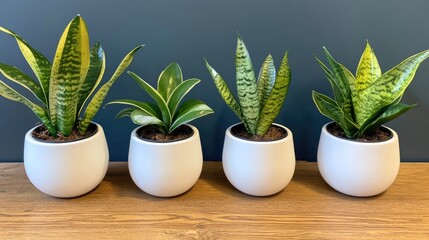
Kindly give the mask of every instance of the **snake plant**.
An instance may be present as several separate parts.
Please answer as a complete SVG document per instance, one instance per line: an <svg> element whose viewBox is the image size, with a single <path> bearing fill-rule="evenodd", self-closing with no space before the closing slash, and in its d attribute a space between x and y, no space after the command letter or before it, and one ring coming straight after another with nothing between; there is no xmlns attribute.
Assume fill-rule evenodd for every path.
<svg viewBox="0 0 429 240"><path fill-rule="evenodd" d="M211 75L220 94L226 103L243 123L246 129L249 134L263 136L268 132L270 127L280 111L284 103L289 87L291 76L290 69L286 52L283 58L277 76L273 59L270 53L267 57L261 67L257 81L249 54L244 42L239 35L237 43L235 62L236 68L236 81L238 96L238 102L221 75L206 62L206 66Z"/></svg>
<svg viewBox="0 0 429 240"><path fill-rule="evenodd" d="M429 50L418 53L406 59L394 67L383 74L380 67L377 58L368 42L364 51L360 59L355 76L345 67L334 59L325 47L324 51L331 70L321 61L316 58L331 85L333 91L334 99L320 93L313 91L312 96L315 103L319 111L324 115L340 125L347 137L351 139L355 139L359 138L366 133L370 133L385 123L394 119L416 105L401 104L400 102L405 90L412 80L420 64L429 57Z"/></svg>
<svg viewBox="0 0 429 240"><path fill-rule="evenodd" d="M16 67L0 63L0 72L8 79L20 85L30 91L37 98L38 104L30 100L15 90L0 79L0 95L8 99L22 103L32 110L48 130L50 135L55 137L59 135L68 137L76 129L82 134L86 133L87 128L101 105L109 89L131 62L135 53L141 46L136 47L126 55L111 78L99 90L95 91L103 76L105 68L105 56L101 45L97 42L90 50L88 33L85 20L78 14L66 27L59 41L52 65L48 59L30 45L17 34L1 26L0 31L13 37L16 41L22 54L36 76L38 81L34 80ZM92 94L93 98L89 101Z"/></svg>
<svg viewBox="0 0 429 240"><path fill-rule="evenodd" d="M155 104L151 103L141 102L129 99L123 99L111 101L107 104L121 104L131 106L124 109L117 114L116 118L128 116L136 124L141 126L154 125L162 134L171 134L175 129L184 124L201 117L213 113L213 110L200 100L194 99L188 100L179 106L179 104L186 95L201 80L194 78L183 80L182 72L180 66L176 63L172 63L161 72L158 79L157 90L133 72L127 72L144 90L155 102Z"/></svg>

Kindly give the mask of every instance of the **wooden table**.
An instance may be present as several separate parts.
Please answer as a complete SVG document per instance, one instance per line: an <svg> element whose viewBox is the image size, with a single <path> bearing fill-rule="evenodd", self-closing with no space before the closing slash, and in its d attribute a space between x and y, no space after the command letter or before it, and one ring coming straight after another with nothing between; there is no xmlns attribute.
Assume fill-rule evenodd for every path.
<svg viewBox="0 0 429 240"><path fill-rule="evenodd" d="M203 172L199 181L189 192L175 198L159 198L150 196L138 189L129 176L126 163L111 163L107 175L98 188L83 197L69 199L57 199L43 194L33 187L26 176L22 163L0 163L0 239L203 239L429 239L429 163L402 163L399 175L395 182L384 194L369 198L356 198L343 195L330 188L319 175L316 164L299 161L292 182L280 193L270 197L251 197L237 191L229 183L223 173L220 162L205 162Z"/></svg>

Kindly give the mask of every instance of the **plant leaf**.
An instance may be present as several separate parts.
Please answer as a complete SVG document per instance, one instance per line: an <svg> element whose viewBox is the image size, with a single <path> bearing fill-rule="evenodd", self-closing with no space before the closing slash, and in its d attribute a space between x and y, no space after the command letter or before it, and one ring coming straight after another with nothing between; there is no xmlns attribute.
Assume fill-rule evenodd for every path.
<svg viewBox="0 0 429 240"><path fill-rule="evenodd" d="M270 53L264 61L259 73L257 86L259 99L260 101L260 105L261 109L265 104L268 98L269 97L273 87L276 79L276 71L273 60L273 59Z"/></svg>
<svg viewBox="0 0 429 240"><path fill-rule="evenodd" d="M161 112L162 116L162 120L166 126L170 126L172 121L172 117L167 104L163 97L151 86L137 75L136 74L132 72L128 72L129 75L142 87L155 102L158 106Z"/></svg>
<svg viewBox="0 0 429 240"><path fill-rule="evenodd" d="M375 84L365 89L360 95L359 101L355 104L356 120L359 125L363 124L367 119L371 119L373 115L383 108L390 105L400 97L402 96L405 90L411 82L421 62L422 62L429 57L429 49L409 57L382 75L375 83Z"/></svg>
<svg viewBox="0 0 429 240"><path fill-rule="evenodd" d="M183 81L182 72L180 67L177 63L173 62L162 71L159 77L158 82L157 90L162 97L167 102L176 87Z"/></svg>
<svg viewBox="0 0 429 240"><path fill-rule="evenodd" d="M108 103L106 105L116 104L120 104L132 106L135 108L137 108L149 115L157 118L162 119L162 116L158 107L154 104L150 103L146 103L133 100L129 99L118 99L120 100L115 100Z"/></svg>
<svg viewBox="0 0 429 240"><path fill-rule="evenodd" d="M327 78L330 83L336 102L341 102L343 103L347 101L348 96L346 96L339 85L339 82L336 78L335 80L335 75L321 60L316 57L316 59L321 67L325 73L325 77Z"/></svg>
<svg viewBox="0 0 429 240"><path fill-rule="evenodd" d="M325 47L323 47L323 49L328 60L328 62L331 67L334 74L335 78L338 82L338 84L341 88L341 89L345 94L343 95L347 96L351 96L351 88L354 88L355 84L355 78L351 72L345 67L341 64L336 61Z"/></svg>
<svg viewBox="0 0 429 240"><path fill-rule="evenodd" d="M354 90L355 86L355 79L352 73L345 67L334 59L326 48L324 47L324 51L330 65L332 69L332 73L333 73L335 77L327 80L335 80L338 86L341 91L341 95L334 92L337 102L337 103L344 113L348 119L354 119L353 106L353 98L352 93L356 91Z"/></svg>
<svg viewBox="0 0 429 240"><path fill-rule="evenodd" d="M47 106L46 98L45 97L42 88L30 77L17 68L15 67L0 63L0 71L5 77L14 82L22 86L31 92L43 103Z"/></svg>
<svg viewBox="0 0 429 240"><path fill-rule="evenodd" d="M121 118L124 117L130 117L132 112L136 110L136 108L135 108L129 107L131 108L127 108L123 109L120 111L118 113L115 117L115 119Z"/></svg>
<svg viewBox="0 0 429 240"><path fill-rule="evenodd" d="M57 132L55 127L51 124L48 114L47 110L35 104L17 92L9 86L2 81L0 79L0 95L10 100L16 101L21 103L25 105L31 109L47 128L49 132L52 136L57 136Z"/></svg>
<svg viewBox="0 0 429 240"><path fill-rule="evenodd" d="M78 15L69 23L62 35L58 45L53 64L49 89L50 89L49 98L50 114L52 123L57 126L58 130L65 136L69 136L75 126L77 111L77 103L79 90L86 76L89 66L90 56L88 32L84 20Z"/></svg>
<svg viewBox="0 0 429 240"><path fill-rule="evenodd" d="M139 110L134 110L131 114L130 116L133 122L138 125L144 126L151 125L155 125L159 126L159 130L161 130L161 132L165 133L166 127L162 120L159 119L155 117L148 115L143 111Z"/></svg>
<svg viewBox="0 0 429 240"><path fill-rule="evenodd" d="M357 68L356 77L355 88L358 95L364 90L374 84L375 82L382 74L378 61L369 43L367 41L366 47L362 55Z"/></svg>
<svg viewBox="0 0 429 240"><path fill-rule="evenodd" d="M87 75L79 91L79 99L77 107L79 109L77 117L78 115L79 117L84 107L85 103L89 98L102 80L104 73L106 64L105 61L105 55L103 49L98 41L91 50L90 57L90 63Z"/></svg>
<svg viewBox="0 0 429 240"><path fill-rule="evenodd" d="M236 78L238 97L244 122L246 129L250 134L255 135L259 116L260 108L257 86L255 75L250 57L247 49L244 43L239 36L237 42L236 56L235 60L236 68Z"/></svg>
<svg viewBox="0 0 429 240"><path fill-rule="evenodd" d="M366 124L363 124L361 128L354 136L355 139L361 137L364 133L373 131L385 123L386 123L394 119L416 106L416 104L410 105L404 104L398 103L400 104L394 104L388 107L378 118L373 121Z"/></svg>
<svg viewBox="0 0 429 240"><path fill-rule="evenodd" d="M177 86L171 94L168 100L167 104L171 114L173 117L180 102L183 98L194 86L200 82L200 80L195 78L191 79L189 79L184 81Z"/></svg>
<svg viewBox="0 0 429 240"><path fill-rule="evenodd" d="M108 92L112 86L118 78L132 62L134 55L143 45L140 45L131 50L124 58L119 65L110 79L97 91L85 110L84 115L78 126L78 131L81 133L85 133L88 126L95 115L98 111Z"/></svg>
<svg viewBox="0 0 429 240"><path fill-rule="evenodd" d="M358 127L354 123L352 120L347 118L335 101L325 95L321 94L317 92L313 91L312 96L313 100L321 114L329 118L335 122L339 124L344 131L347 137L352 138L353 135L358 131Z"/></svg>
<svg viewBox="0 0 429 240"><path fill-rule="evenodd" d="M193 99L191 99L182 104L179 109L177 113L173 123L170 127L168 133L169 133L173 132L176 128L182 125L191 121L209 114L213 113L214 111L203 102L199 100Z"/></svg>
<svg viewBox="0 0 429 240"><path fill-rule="evenodd" d="M48 59L39 52L33 48L23 39L15 33L5 28L0 27L0 31L10 35L10 36L14 37L19 47L22 54L29 65L35 74L39 82L45 97L43 102L46 103L48 102L49 88L49 84L51 72L51 64Z"/></svg>
<svg viewBox="0 0 429 240"><path fill-rule="evenodd" d="M288 91L291 78L291 73L288 61L287 51L284 56L274 83L271 93L261 111L258 122L256 132L257 135L264 135L268 132L271 125L279 113L284 103Z"/></svg>
<svg viewBox="0 0 429 240"><path fill-rule="evenodd" d="M237 101L235 97L221 75L214 69L210 66L206 59L205 60L206 66L214 82L217 89L223 99L227 105L237 116L240 120L244 122L241 111L240 106Z"/></svg>

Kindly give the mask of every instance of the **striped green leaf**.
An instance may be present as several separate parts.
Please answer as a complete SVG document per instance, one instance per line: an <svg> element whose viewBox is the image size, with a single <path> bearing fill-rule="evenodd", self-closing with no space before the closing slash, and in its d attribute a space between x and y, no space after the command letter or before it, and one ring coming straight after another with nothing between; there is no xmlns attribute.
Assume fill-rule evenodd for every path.
<svg viewBox="0 0 429 240"><path fill-rule="evenodd" d="M260 107L266 106L265 105L265 104L267 100L270 95L276 79L276 70L274 64L273 58L272 58L271 54L269 54L264 61L259 73L257 86L259 99L260 101Z"/></svg>
<svg viewBox="0 0 429 240"><path fill-rule="evenodd" d="M214 111L203 102L199 100L193 99L187 101L181 105L172 124L169 129L168 133L172 132L178 127L193 120L212 113Z"/></svg>
<svg viewBox="0 0 429 240"><path fill-rule="evenodd" d="M147 114L146 112L139 110L134 110L131 114L130 116L133 122L136 124L143 126L151 125L155 125L159 126L159 130L162 132L166 134L167 132L167 128L162 120Z"/></svg>
<svg viewBox="0 0 429 240"><path fill-rule="evenodd" d="M361 137L364 133L373 131L374 130L384 124L398 117L412 108L416 106L416 104L410 105L404 104L398 103L400 104L394 104L390 106L376 119L368 123L363 124L359 130L353 137L354 139Z"/></svg>
<svg viewBox="0 0 429 240"><path fill-rule="evenodd" d="M287 52L286 52L281 63L278 74L276 77L274 85L270 94L266 102L261 111L258 122L256 132L257 135L264 135L268 132L270 127L274 120L278 115L284 103L288 91L291 78L291 73L288 61L288 56Z"/></svg>
<svg viewBox="0 0 429 240"><path fill-rule="evenodd" d="M35 74L39 82L45 97L44 98L43 102L46 103L48 102L49 86L50 77L51 73L51 64L48 59L39 52L30 46L28 43L15 33L5 28L0 27L0 31L10 35L10 36L14 37L25 59Z"/></svg>
<svg viewBox="0 0 429 240"><path fill-rule="evenodd" d="M87 75L79 91L78 98L79 98L77 107L79 110L77 117L79 117L84 107L85 103L89 98L95 90L101 81L103 77L106 65L105 60L105 55L103 50L99 42L92 47L90 55L90 63Z"/></svg>
<svg viewBox="0 0 429 240"><path fill-rule="evenodd" d="M332 90L334 94L335 100L338 103L343 103L348 101L346 100L350 97L345 95L346 93L343 91L342 90L339 84L339 81L335 79L335 75L334 74L321 60L316 57L316 59L321 67L325 73L325 77L327 78L330 83Z"/></svg>
<svg viewBox="0 0 429 240"><path fill-rule="evenodd" d="M167 68L162 71L159 77L158 82L157 90L158 92L166 102L167 102L174 90L183 80L182 72L180 66L176 63L171 63Z"/></svg>
<svg viewBox="0 0 429 240"><path fill-rule="evenodd" d="M357 130L359 128L355 124L352 119L347 118L342 110L335 101L327 96L314 91L312 93L312 98L320 113L325 116L338 123L343 129L347 137L351 138Z"/></svg>
<svg viewBox="0 0 429 240"><path fill-rule="evenodd" d="M410 57L383 74L375 83L375 84L367 88L360 94L359 101L354 104L356 115L356 120L359 125L362 125L366 120L371 118L375 114L382 108L390 105L401 96L402 96L405 90L412 80L421 62L422 62L429 57L429 50L426 50Z"/></svg>
<svg viewBox="0 0 429 240"><path fill-rule="evenodd" d="M119 77L131 63L135 54L142 46L142 44L133 49L125 56L110 79L96 92L94 96L89 103L85 110L83 117L78 126L78 131L82 133L86 132L88 126L95 115L98 111L108 92L112 86Z"/></svg>
<svg viewBox="0 0 429 240"><path fill-rule="evenodd" d="M69 23L60 39L54 59L53 63L49 90L50 88L49 98L50 114L52 123L57 126L58 130L65 136L69 136L75 126L77 111L77 103L79 90L86 76L89 66L90 59L89 40L86 25L83 19L78 15Z"/></svg>
<svg viewBox="0 0 429 240"><path fill-rule="evenodd" d="M242 40L239 35L237 42L236 56L235 60L236 68L236 79L238 98L246 129L250 134L255 135L259 116L260 108L260 104L258 94L256 79L252 64L247 48Z"/></svg>
<svg viewBox="0 0 429 240"><path fill-rule="evenodd" d="M191 79L189 79L184 81L177 86L171 94L167 102L169 110L173 117L180 102L183 98L194 86L200 82L200 80L195 78Z"/></svg>
<svg viewBox="0 0 429 240"><path fill-rule="evenodd" d="M341 91L341 98L336 99L339 106L349 119L353 119L353 105L352 92L354 92L355 84L355 78L351 72L344 66L336 61L331 55L328 50L324 47L323 49L328 60L328 62L332 69L333 74L334 74L333 78L328 79L330 80L334 80ZM336 94L336 98L340 96L340 94Z"/></svg>
<svg viewBox="0 0 429 240"><path fill-rule="evenodd" d="M166 102L162 96L155 89L133 72L128 72L129 75L142 87L155 102L158 106L162 114L162 120L166 126L170 126L170 125L172 121L172 117L170 111Z"/></svg>
<svg viewBox="0 0 429 240"><path fill-rule="evenodd" d="M223 99L227 105L237 116L241 121L244 121L239 104L235 97L221 75L214 69L210 66L206 59L205 61L206 65L206 66L214 82L217 89Z"/></svg>
<svg viewBox="0 0 429 240"><path fill-rule="evenodd" d="M17 68L15 67L0 63L0 71L5 77L14 82L22 86L27 89L32 93L43 103L47 106L46 98L45 97L42 89L38 83L37 83L27 75Z"/></svg>
<svg viewBox="0 0 429 240"><path fill-rule="evenodd" d="M162 119L162 116L159 109L155 104L149 103L145 103L134 100L128 99L118 99L120 100L115 100L108 103L105 105L116 104L121 104L131 106L135 108L137 108L149 115L157 118Z"/></svg>
<svg viewBox="0 0 429 240"><path fill-rule="evenodd" d="M367 42L365 49L362 55L357 68L356 74L356 78L355 89L358 94L372 85L376 82L376 81L382 74L378 61L369 43Z"/></svg>
<svg viewBox="0 0 429 240"><path fill-rule="evenodd" d="M51 124L48 114L47 110L35 104L17 92L9 86L2 81L0 81L0 95L10 100L16 101L21 103L25 105L31 109L42 122L46 127L52 136L57 136L57 132L55 127Z"/></svg>

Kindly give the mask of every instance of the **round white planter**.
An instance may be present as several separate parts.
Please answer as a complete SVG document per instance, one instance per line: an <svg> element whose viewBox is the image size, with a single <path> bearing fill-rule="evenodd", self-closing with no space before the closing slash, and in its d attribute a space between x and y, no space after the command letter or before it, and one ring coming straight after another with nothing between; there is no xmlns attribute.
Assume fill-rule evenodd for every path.
<svg viewBox="0 0 429 240"><path fill-rule="evenodd" d="M353 196L362 197L374 196L383 192L393 183L398 173L400 164L400 156L398 136L391 128L384 127L392 132L393 137L387 141L370 143L366 142L360 142L341 138L334 136L328 132L327 127L329 123L323 126L319 143L317 158L319 170L325 181L333 188L342 193Z"/></svg>
<svg viewBox="0 0 429 240"><path fill-rule="evenodd" d="M276 141L251 141L236 137L231 133L231 129L238 124L235 124L226 130L223 152L222 162L224 171L230 183L236 188L244 193L255 196L266 196L275 194L284 189L289 183L293 176L295 168L295 156L292 132L285 127L277 124L274 125L281 127L287 132L287 137Z"/></svg>
<svg viewBox="0 0 429 240"><path fill-rule="evenodd" d="M25 137L24 154L24 164L27 175L32 184L41 191L49 195L56 197L65 198L76 197L87 193L99 185L106 173L109 161L109 155L108 148L104 132L101 126L97 124L97 132L91 137L76 141L61 143L51 143L37 140L32 137L32 132L35 128L28 131Z"/></svg>
<svg viewBox="0 0 429 240"><path fill-rule="evenodd" d="M202 170L203 158L199 134L198 129L191 125L186 125L192 128L193 132L192 136L186 139L178 141L162 143L144 140L138 137L136 133L140 127L138 127L131 133L129 153L128 161L130 174L134 182L140 189L149 194L160 197L170 197L179 195L189 190L198 180Z"/></svg>

